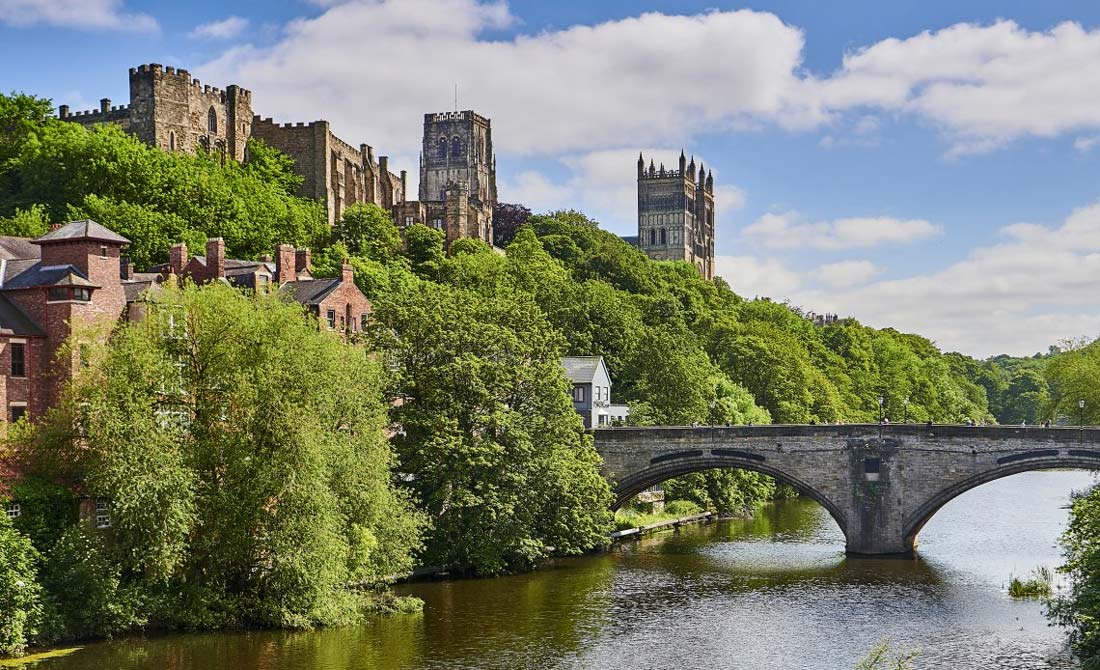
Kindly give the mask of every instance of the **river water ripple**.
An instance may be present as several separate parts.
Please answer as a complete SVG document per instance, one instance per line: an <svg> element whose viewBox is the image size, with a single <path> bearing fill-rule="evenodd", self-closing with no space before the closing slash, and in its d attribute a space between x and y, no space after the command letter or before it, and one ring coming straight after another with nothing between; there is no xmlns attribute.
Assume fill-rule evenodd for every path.
<svg viewBox="0 0 1100 670"><path fill-rule="evenodd" d="M623 545L606 554L555 561L536 573L501 578L410 584L401 590L425 599L424 615L389 617L359 627L303 633L264 632L131 638L93 645L33 667L53 670L132 668L296 670L513 670L635 668L654 670L728 669L733 670L848 670L878 641L888 639L893 648L918 650L916 668L1031 670L1077 667L1066 651L1064 630L1049 626L1037 601L1013 601L1005 592L1009 577L1061 562L1056 540L1065 523L1068 494L1093 482L1088 472L1028 472L981 486L946 505L922 531L917 559L857 559L844 556L842 535L826 511L809 500L788 501L768 508L752 520L721 522Z"/></svg>

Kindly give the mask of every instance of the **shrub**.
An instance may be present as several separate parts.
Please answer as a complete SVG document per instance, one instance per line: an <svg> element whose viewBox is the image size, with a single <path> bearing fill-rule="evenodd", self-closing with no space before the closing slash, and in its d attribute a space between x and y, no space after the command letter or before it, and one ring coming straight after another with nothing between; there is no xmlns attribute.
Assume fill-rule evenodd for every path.
<svg viewBox="0 0 1100 670"><path fill-rule="evenodd" d="M676 517L683 517L698 514L702 511L701 507L693 501L685 500L674 500L665 505L664 512L669 515Z"/></svg>
<svg viewBox="0 0 1100 670"><path fill-rule="evenodd" d="M29 640L36 637L43 618L42 591L35 574L38 554L29 539L18 532L6 515L0 515L0 656L21 654Z"/></svg>

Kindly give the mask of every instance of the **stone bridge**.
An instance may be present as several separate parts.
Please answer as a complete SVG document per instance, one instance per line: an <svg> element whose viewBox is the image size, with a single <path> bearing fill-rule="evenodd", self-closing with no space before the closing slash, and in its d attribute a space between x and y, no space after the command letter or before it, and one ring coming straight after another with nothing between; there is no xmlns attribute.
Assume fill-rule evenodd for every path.
<svg viewBox="0 0 1100 670"><path fill-rule="evenodd" d="M595 445L603 460L603 474L613 483L616 509L642 490L675 476L713 468L738 468L760 472L792 485L827 509L844 533L848 553L873 555L910 553L915 549L919 532L936 511L958 495L992 480L1026 471L1056 468L1100 469L1100 428L981 427L903 424L850 424L846 425L792 425L704 427L609 428L594 431Z"/></svg>

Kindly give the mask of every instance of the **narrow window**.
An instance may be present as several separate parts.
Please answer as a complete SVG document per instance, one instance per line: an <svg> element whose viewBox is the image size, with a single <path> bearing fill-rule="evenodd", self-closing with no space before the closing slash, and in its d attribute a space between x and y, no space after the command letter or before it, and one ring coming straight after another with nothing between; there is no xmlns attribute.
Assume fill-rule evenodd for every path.
<svg viewBox="0 0 1100 670"><path fill-rule="evenodd" d="M21 516L21 506L19 503L9 502L6 508L6 514L9 519L13 519L17 518Z"/></svg>
<svg viewBox="0 0 1100 670"><path fill-rule="evenodd" d="M439 153L439 158L443 159L447 159L447 140L444 136L444 138L440 138L438 151Z"/></svg>
<svg viewBox="0 0 1100 670"><path fill-rule="evenodd" d="M663 228L660 231L660 241L661 245L667 245L667 230Z"/></svg>
<svg viewBox="0 0 1100 670"><path fill-rule="evenodd" d="M106 246L101 246L100 249L100 257L104 259L108 258L109 256L108 247Z"/></svg>
<svg viewBox="0 0 1100 670"><path fill-rule="evenodd" d="M176 147L176 138L173 130L169 135L169 151L175 151Z"/></svg>
<svg viewBox="0 0 1100 670"><path fill-rule="evenodd" d="M451 149L452 158L457 159L461 158L463 154L463 145L462 141L459 137L455 136L452 140Z"/></svg>
<svg viewBox="0 0 1100 670"><path fill-rule="evenodd" d="M26 345L23 343L10 343L11 359L11 376L21 378L26 376L25 357L25 349Z"/></svg>
<svg viewBox="0 0 1100 670"><path fill-rule="evenodd" d="M212 134L216 134L218 126L217 116L214 108L212 106L208 113L208 132Z"/></svg>
<svg viewBox="0 0 1100 670"><path fill-rule="evenodd" d="M110 504L109 500L100 499L96 499L95 506L95 521L97 529L106 529L111 527Z"/></svg>
<svg viewBox="0 0 1100 670"><path fill-rule="evenodd" d="M17 422L26 416L27 409L25 405L12 405L9 410L10 422L13 423Z"/></svg>
<svg viewBox="0 0 1100 670"><path fill-rule="evenodd" d="M361 330L365 332L368 330L369 318L369 312L364 312L361 316Z"/></svg>
<svg viewBox="0 0 1100 670"><path fill-rule="evenodd" d="M406 216L405 219L405 226L407 227L412 225L413 223L413 217L411 216Z"/></svg>
<svg viewBox="0 0 1100 670"><path fill-rule="evenodd" d="M650 243L652 246L656 246L657 234L655 229L650 229Z"/></svg>
<svg viewBox="0 0 1100 670"><path fill-rule="evenodd" d="M328 326L330 330L335 330L336 326L336 311L332 309L327 310L327 320Z"/></svg>

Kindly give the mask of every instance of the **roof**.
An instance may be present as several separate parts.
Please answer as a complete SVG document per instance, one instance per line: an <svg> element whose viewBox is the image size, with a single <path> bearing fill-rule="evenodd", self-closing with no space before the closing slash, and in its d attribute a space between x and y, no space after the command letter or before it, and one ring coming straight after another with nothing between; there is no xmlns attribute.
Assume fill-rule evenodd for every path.
<svg viewBox="0 0 1100 670"><path fill-rule="evenodd" d="M37 259L41 257L40 248L29 239L20 237L6 236L0 236L0 258L6 260L29 259Z"/></svg>
<svg viewBox="0 0 1100 670"><path fill-rule="evenodd" d="M117 234L98 223L89 219L69 222L57 228L34 240L33 244L37 244L85 239L124 245L129 244L129 240Z"/></svg>
<svg viewBox="0 0 1100 670"><path fill-rule="evenodd" d="M621 239L625 242L633 246L639 246L639 236L635 235L636 236L621 236Z"/></svg>
<svg viewBox="0 0 1100 670"><path fill-rule="evenodd" d="M81 286L93 288L99 288L96 284L90 282L85 274L78 268L70 264L61 265L43 266L40 262L36 262L17 274L12 274L2 287L4 289L19 289L55 286Z"/></svg>
<svg viewBox="0 0 1100 670"><path fill-rule="evenodd" d="M320 279L298 280L286 283L281 287L280 291L293 297L297 302L307 305L318 305L333 291L341 285L341 278L331 278L329 279Z"/></svg>
<svg viewBox="0 0 1100 670"><path fill-rule="evenodd" d="M158 281L159 277L147 279L143 278L131 281L124 281L122 284L126 302L131 303L140 301L145 298L147 293L153 293L162 290L162 285Z"/></svg>
<svg viewBox="0 0 1100 670"><path fill-rule="evenodd" d="M0 334L11 335L43 336L44 332L18 307L6 297L0 294Z"/></svg>
<svg viewBox="0 0 1100 670"><path fill-rule="evenodd" d="M562 358L562 365L568 378L575 383L592 383L603 360L602 356L569 356Z"/></svg>

